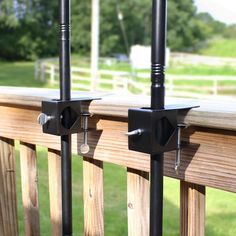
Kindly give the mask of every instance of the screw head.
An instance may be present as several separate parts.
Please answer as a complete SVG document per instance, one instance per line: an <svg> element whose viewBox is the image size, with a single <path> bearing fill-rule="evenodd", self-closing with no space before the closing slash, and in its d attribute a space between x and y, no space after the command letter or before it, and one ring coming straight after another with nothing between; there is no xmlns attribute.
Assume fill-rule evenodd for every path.
<svg viewBox="0 0 236 236"><path fill-rule="evenodd" d="M50 119L51 121L52 117L45 114L46 113L41 113L41 115L40 113L37 119L37 120L40 125L43 125L46 124Z"/></svg>
<svg viewBox="0 0 236 236"><path fill-rule="evenodd" d="M126 133L127 136L140 136L143 132L143 130L141 129L137 129Z"/></svg>
<svg viewBox="0 0 236 236"><path fill-rule="evenodd" d="M90 150L90 148L88 144L82 144L80 147L80 152L83 154L87 154Z"/></svg>

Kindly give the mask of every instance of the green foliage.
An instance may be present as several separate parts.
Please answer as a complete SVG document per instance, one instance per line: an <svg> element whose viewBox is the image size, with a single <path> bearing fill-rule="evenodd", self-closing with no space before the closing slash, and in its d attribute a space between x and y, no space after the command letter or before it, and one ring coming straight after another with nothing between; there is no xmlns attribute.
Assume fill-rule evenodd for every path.
<svg viewBox="0 0 236 236"><path fill-rule="evenodd" d="M224 37L230 39L235 39L236 37L236 24L231 24L233 25L230 25L224 29L223 34Z"/></svg>
<svg viewBox="0 0 236 236"><path fill-rule="evenodd" d="M218 34L222 34L222 32L226 26L225 24L215 20L213 18L210 14L206 13L201 13L197 14L196 8L193 4L193 0L182 0L180 1L169 1L168 18L168 44L171 49L175 51L194 51L200 47L201 47L205 40L213 36Z"/></svg>
<svg viewBox="0 0 236 236"><path fill-rule="evenodd" d="M23 59L32 60L38 57L47 57L57 55L57 45L58 5L58 1L38 0L0 0L0 45L1 49L0 53L0 57L5 59L12 60ZM118 53L127 53L126 43L130 46L135 44L150 45L151 39L151 0L104 0L100 2L100 56L112 56ZM236 35L236 26L227 27L222 23L215 20L207 13L203 13L197 14L195 5L193 0L168 0L168 45L172 50L185 51L193 51L199 48L206 39L218 34L223 34L225 37L232 38ZM88 56L90 51L91 27L91 1L85 1L71 0L72 24L72 51ZM118 20L118 13L122 13L123 17L123 21ZM124 36L124 31L127 39L127 41Z"/></svg>
<svg viewBox="0 0 236 236"><path fill-rule="evenodd" d="M87 55L89 52L90 44L90 40L91 18L91 6L90 1L84 1L72 0L71 3L71 12L72 16L71 20L72 26L72 52L80 52L80 54Z"/></svg>
<svg viewBox="0 0 236 236"><path fill-rule="evenodd" d="M182 0L178 1L169 1L168 10L168 46L173 50L177 50L181 48L186 47L186 48L192 45L192 40L194 39L192 30L190 29L195 26L194 25L193 18L195 14L196 10L193 4L193 0Z"/></svg>
<svg viewBox="0 0 236 236"><path fill-rule="evenodd" d="M0 48L1 48L0 52L0 56L5 58L10 59L15 52L16 48L16 32L18 28L19 25L13 11L13 1L1 1L0 4L0 36L1 34L0 41ZM15 33L15 38L13 36Z"/></svg>
<svg viewBox="0 0 236 236"><path fill-rule="evenodd" d="M100 2L100 52L102 56L111 56L117 53L126 53L125 45L120 23L118 19L118 11L121 10L123 17L123 22L129 46L136 44L146 45L150 45L151 39L151 1L147 0L104 0ZM226 36L232 35L232 29L235 29L235 35L236 33L236 27L231 27L229 31L225 24L215 20L213 18L210 14L206 13L197 14L195 5L193 0L181 0L177 1L173 0L168 0L168 46L175 51L195 51L204 44L205 40L215 35L222 34ZM90 51L90 33L91 5L91 1L82 1L77 3L76 0L72 0L72 36L72 48L76 51L87 55Z"/></svg>
<svg viewBox="0 0 236 236"><path fill-rule="evenodd" d="M101 55L111 55L122 52L126 54L126 50L123 35L122 35L120 23L118 19L118 8L122 12L123 18L123 22L128 41L129 46L136 44L146 45L150 45L151 39L151 2L148 0L104 0L100 2L100 51ZM197 17L196 10L192 0L184 0L178 1L170 0L168 3L168 46L173 50L192 50L198 45L200 41L204 40L211 34L211 27L206 25L201 19ZM81 36L75 38L72 44L73 48L81 51L87 53L90 51L90 38L89 34L90 26L90 16L91 4L89 0L86 2L82 2L73 7L73 12L79 12L80 14L72 14L72 22L79 22L80 26L76 26L78 30L80 27L80 33L74 32L74 35ZM77 45L73 44L77 41Z"/></svg>
<svg viewBox="0 0 236 236"><path fill-rule="evenodd" d="M124 52L126 51L120 25L117 14L117 10L120 9L123 14L123 21L129 44L130 45L139 43L146 44L150 43L150 1L144 0L131 0L127 1L123 0L104 0L100 2L100 51L101 55L113 55L116 53ZM91 1L85 1L77 2L74 0L72 2L72 48L73 50L81 53L88 54L90 49L91 7Z"/></svg>
<svg viewBox="0 0 236 236"><path fill-rule="evenodd" d="M18 40L19 54L20 58L30 59L34 59L38 57L43 57L49 55L55 55L57 48L57 38L54 36L57 35L57 23L56 19L58 18L57 11L57 1L37 0L33 0L32 5L25 13L23 18L19 19L20 25L20 36Z"/></svg>
<svg viewBox="0 0 236 236"><path fill-rule="evenodd" d="M2 0L0 4L0 32L1 36L0 43L0 57L8 60L25 59L31 60L40 57L55 55L57 47L57 40L55 36L57 33L56 29L57 9L57 1L37 0L29 0L25 1L21 0L17 0L17 5L15 5L16 1Z"/></svg>
<svg viewBox="0 0 236 236"><path fill-rule="evenodd" d="M208 13L204 12L205 13L199 13L197 16L197 17L200 21L206 25L211 29L211 33L214 34L221 34L224 29L225 31L226 26L225 24L221 22L216 20Z"/></svg>

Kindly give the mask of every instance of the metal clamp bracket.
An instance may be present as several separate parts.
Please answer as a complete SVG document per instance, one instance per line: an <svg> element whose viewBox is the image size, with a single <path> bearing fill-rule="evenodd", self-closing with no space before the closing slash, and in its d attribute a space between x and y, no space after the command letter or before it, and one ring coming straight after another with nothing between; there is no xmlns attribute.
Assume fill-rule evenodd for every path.
<svg viewBox="0 0 236 236"><path fill-rule="evenodd" d="M133 109L129 109L128 114L128 141L129 149L131 150L149 154L154 155L166 152L168 151L179 150L177 154L180 158L180 138L178 122L177 121L178 111L182 110L186 110L197 107L199 106L194 105L190 105L186 106L182 105L175 105L171 106L167 106L165 109L157 110L153 110L149 108Z"/></svg>
<svg viewBox="0 0 236 236"><path fill-rule="evenodd" d="M76 133L78 133L81 127L81 118L83 114L82 109L82 105L81 107L82 102L88 102L99 98L80 98L76 99L67 101L63 101L55 99L47 101L42 101L42 113L38 117L38 122L42 127L44 133L61 136Z"/></svg>

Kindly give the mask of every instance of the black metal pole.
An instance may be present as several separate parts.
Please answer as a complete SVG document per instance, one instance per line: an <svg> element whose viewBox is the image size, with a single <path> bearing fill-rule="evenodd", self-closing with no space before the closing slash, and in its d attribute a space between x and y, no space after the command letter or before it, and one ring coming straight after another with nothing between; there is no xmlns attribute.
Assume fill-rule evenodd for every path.
<svg viewBox="0 0 236 236"><path fill-rule="evenodd" d="M166 14L167 0L153 0L152 7L152 51L151 64L152 62L151 71L151 109L164 109L165 103L165 92L164 81L165 77L164 73L165 61L166 35ZM150 190L150 236L162 236L163 229L163 154L156 155L151 155L151 167Z"/></svg>
<svg viewBox="0 0 236 236"><path fill-rule="evenodd" d="M62 101L71 100L71 92L70 69L70 0L59 0L60 10L60 56L60 98ZM61 163L62 189L62 236L72 236L72 192L71 169L71 134L62 136L61 137L61 154L62 158ZM66 123L69 119L69 109L64 115L63 119Z"/></svg>

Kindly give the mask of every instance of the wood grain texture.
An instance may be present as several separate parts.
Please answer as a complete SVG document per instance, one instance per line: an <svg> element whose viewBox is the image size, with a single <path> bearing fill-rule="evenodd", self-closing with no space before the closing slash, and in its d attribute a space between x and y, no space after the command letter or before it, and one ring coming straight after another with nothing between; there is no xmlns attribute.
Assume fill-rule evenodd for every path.
<svg viewBox="0 0 236 236"><path fill-rule="evenodd" d="M37 118L40 112L38 109L26 108L10 107L0 106L0 111L1 117L0 119L3 124L0 129L0 135L4 137L13 137L13 139L20 140L27 143L35 144L39 144L50 148L60 150L60 137L46 134L42 133L42 128L37 122Z"/></svg>
<svg viewBox="0 0 236 236"><path fill-rule="evenodd" d="M50 206L51 228L51 235L54 236L62 235L62 216L61 185L61 159L60 152L50 149L48 151L48 164L49 182L49 186Z"/></svg>
<svg viewBox="0 0 236 236"><path fill-rule="evenodd" d="M229 191L236 192L236 160L233 158L236 151L236 132L232 131L220 130L197 127L190 127L182 131L183 148L181 152L181 163L179 173L177 176L174 170L175 152L171 152L165 153L164 166L164 171L165 175L171 177L202 185L213 187ZM88 154L89 157L103 161L109 162L128 167L149 172L150 160L149 155L144 154L128 150L128 142L125 133L127 130L127 124L126 120L115 119L111 120L110 118L101 118L96 125L98 131L90 132L88 142L90 144L91 150ZM78 145L82 144L82 138L78 135Z"/></svg>
<svg viewBox="0 0 236 236"><path fill-rule="evenodd" d="M103 162L84 157L83 166L83 170L84 176L83 180L84 192L84 236L104 236L104 211L103 188Z"/></svg>
<svg viewBox="0 0 236 236"><path fill-rule="evenodd" d="M20 154L21 174L22 196L23 206L24 210L25 232L25 236L40 236L39 208L38 193L38 181L37 168L36 149L35 145L25 143L21 142L20 145Z"/></svg>
<svg viewBox="0 0 236 236"><path fill-rule="evenodd" d="M7 236L18 236L18 228L17 209L16 186L15 167L14 140L12 140L0 137L0 235Z"/></svg>
<svg viewBox="0 0 236 236"><path fill-rule="evenodd" d="M136 170L128 168L127 171L127 197L128 219L128 235L131 236L140 236L149 235L149 197L150 199L149 190L149 175L147 172L141 171Z"/></svg>
<svg viewBox="0 0 236 236"><path fill-rule="evenodd" d="M204 127L191 126L183 132L183 141L190 144L182 150L182 157L179 176L175 175L174 166L175 152L170 152L165 154L165 166L164 171L165 175L185 181L217 188L229 191L236 192L236 161L234 157L236 150L236 132L228 130L204 128ZM89 126L96 129L90 132L88 141L91 148L88 156L98 160L109 162L131 168L149 172L149 155L135 152L128 150L128 141L125 135L127 131L127 119L114 117L100 116L94 116L89 122ZM5 125L0 127L0 134L8 138L21 140L25 142L45 146L52 149L60 150L60 138L52 135L43 134L40 127L36 121L39 111L31 108L5 107L0 106L1 121ZM83 135L73 135L73 153L78 153L78 147L83 143Z"/></svg>
<svg viewBox="0 0 236 236"><path fill-rule="evenodd" d="M181 228L181 236L204 236L205 234L205 187L203 186L198 185L181 181L180 190L181 197L180 200L181 220L180 224Z"/></svg>
<svg viewBox="0 0 236 236"><path fill-rule="evenodd" d="M220 97L209 100L197 100L166 97L166 104L197 104L201 106L188 112L181 112L180 119L190 125L194 125L204 127L218 128L232 130L236 130L236 103L230 98L224 102ZM79 92L74 91L72 94L72 98L85 97L93 96L103 98L100 100L95 100L91 102L88 109L92 113L99 115L103 115L117 117L127 117L128 111L129 108L140 107L148 107L150 103L150 97L138 95L123 95L112 93L114 94ZM39 110L41 106L41 101L54 98L59 98L59 90L51 89L42 89L7 87L0 87L0 104L11 106L32 107ZM88 108L88 103L83 105Z"/></svg>

